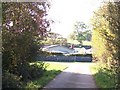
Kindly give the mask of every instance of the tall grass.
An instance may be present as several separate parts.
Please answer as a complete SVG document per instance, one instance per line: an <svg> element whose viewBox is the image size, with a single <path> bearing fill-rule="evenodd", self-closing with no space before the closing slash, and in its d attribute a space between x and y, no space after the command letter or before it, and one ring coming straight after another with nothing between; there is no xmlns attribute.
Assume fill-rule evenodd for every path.
<svg viewBox="0 0 120 90"><path fill-rule="evenodd" d="M116 76L114 72L115 71L113 71L109 68L105 66L107 65L103 64L97 63L96 64L91 66L90 68L93 75L96 83L99 89L100 88L115 88L115 81L116 77L114 76Z"/></svg>

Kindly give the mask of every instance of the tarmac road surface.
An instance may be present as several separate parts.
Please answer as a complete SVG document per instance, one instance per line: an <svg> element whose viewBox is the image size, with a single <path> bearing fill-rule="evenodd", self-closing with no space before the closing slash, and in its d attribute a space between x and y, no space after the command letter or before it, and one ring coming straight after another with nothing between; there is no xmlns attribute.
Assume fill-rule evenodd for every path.
<svg viewBox="0 0 120 90"><path fill-rule="evenodd" d="M47 89L46 90L49 88L49 89L52 88L90 88L88 89L92 88L97 89L97 87L95 83L92 75L89 69L89 65L92 63L74 63L72 64L71 62L70 66L69 64L67 69L66 69L58 75L51 81L45 86L43 90Z"/></svg>

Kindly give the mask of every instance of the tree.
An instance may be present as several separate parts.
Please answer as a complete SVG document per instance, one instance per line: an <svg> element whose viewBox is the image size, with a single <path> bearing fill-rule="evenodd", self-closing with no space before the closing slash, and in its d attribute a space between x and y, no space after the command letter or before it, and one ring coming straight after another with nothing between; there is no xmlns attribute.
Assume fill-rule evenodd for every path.
<svg viewBox="0 0 120 90"><path fill-rule="evenodd" d="M81 22L77 21L74 26L75 30L77 30L77 32L81 32L79 31L83 32L83 29L84 31L87 27L87 25L83 22Z"/></svg>
<svg viewBox="0 0 120 90"><path fill-rule="evenodd" d="M21 75L24 77L25 77L29 76L28 74L29 70L27 70L27 67L31 61L35 60L36 57L39 51L39 46L40 48L41 43L38 43L38 41L42 41L47 32L47 28L48 28L50 24L46 17L47 13L47 9L49 6L49 5L46 0L45 2L44 0L40 2L28 2L24 3L12 2L6 2L2 3L2 42L2 51L3 55L2 59L3 63L3 71L6 71L15 74ZM27 73L25 76L24 74L27 72ZM24 79L26 78L22 78Z"/></svg>
<svg viewBox="0 0 120 90"><path fill-rule="evenodd" d="M63 36L59 34L54 32L49 32L45 42L43 43L51 45L49 44L58 44L62 45L67 43L67 39L62 37Z"/></svg>
<svg viewBox="0 0 120 90"><path fill-rule="evenodd" d="M89 42L91 39L91 35L92 37L91 32L92 31L88 30L88 27L85 23L81 22L76 22L74 26L74 31L69 35L70 39L75 40L76 40L81 43L79 44L82 44L82 41L88 40Z"/></svg>
<svg viewBox="0 0 120 90"><path fill-rule="evenodd" d="M76 40L76 37L77 33L78 32L74 31L73 32L69 34L69 38L72 40Z"/></svg>
<svg viewBox="0 0 120 90"><path fill-rule="evenodd" d="M84 37L83 33L87 27L87 25L85 23L81 22L76 22L74 26L74 27L77 32L77 39L80 43L81 45L82 43L82 41L85 40L85 35Z"/></svg>
<svg viewBox="0 0 120 90"><path fill-rule="evenodd" d="M66 45L67 43L67 39L62 37L61 37L57 38L57 40L58 44L62 45Z"/></svg>
<svg viewBox="0 0 120 90"><path fill-rule="evenodd" d="M92 34L91 30L86 30L88 31L83 32L83 36L84 36L86 41L91 41L92 35Z"/></svg>

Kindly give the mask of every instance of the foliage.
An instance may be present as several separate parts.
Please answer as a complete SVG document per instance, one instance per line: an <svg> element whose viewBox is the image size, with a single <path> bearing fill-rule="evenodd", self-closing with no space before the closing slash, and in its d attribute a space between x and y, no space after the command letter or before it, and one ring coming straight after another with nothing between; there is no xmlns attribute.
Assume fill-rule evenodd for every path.
<svg viewBox="0 0 120 90"><path fill-rule="evenodd" d="M58 53L52 52L51 51L50 56L63 56L65 54L61 53Z"/></svg>
<svg viewBox="0 0 120 90"><path fill-rule="evenodd" d="M27 83L26 88L35 88L33 89L38 88L42 88L50 81L54 78L55 78L56 74L57 75L67 67L66 65L62 65L61 63L49 62L45 62L45 66L47 66L46 69L46 71L43 76L36 80L34 80L30 82ZM38 67L40 62L35 62L34 64L38 65Z"/></svg>
<svg viewBox="0 0 120 90"><path fill-rule="evenodd" d="M22 76L21 80L26 81L27 81L40 76L43 72L44 68L42 67L38 69L39 68L34 65L33 66L29 66L29 62L30 62L34 61L38 53L42 43L39 41L42 41L46 35L47 31L47 27L48 28L50 24L46 17L47 13L47 10L49 6L48 2L43 0L44 1L36 2L8 2L3 2L2 5L2 44L2 48L3 58L2 56L3 71L8 71L8 73L17 75L18 76ZM33 70L36 75L33 75ZM10 86L14 86L14 84L15 83L10 83L13 84L13 85ZM3 85L5 84L4 82ZM42 63L41 64L42 66Z"/></svg>
<svg viewBox="0 0 120 90"><path fill-rule="evenodd" d="M35 79L41 77L46 69L45 64L42 62L38 62L40 63L35 63L31 65L30 66L29 71L32 78L33 79Z"/></svg>
<svg viewBox="0 0 120 90"><path fill-rule="evenodd" d="M23 83L20 81L20 77L17 76L8 72L3 72L2 81L3 85L2 83L2 88L22 88L23 87Z"/></svg>
<svg viewBox="0 0 120 90"><path fill-rule="evenodd" d="M74 26L75 30L80 31L82 31L87 28L87 25L83 22L81 22L77 21Z"/></svg>
<svg viewBox="0 0 120 90"><path fill-rule="evenodd" d="M42 76L45 70L44 65L44 63L42 62L38 64L36 63L37 64L27 65L22 65L17 68L17 72L12 72L15 74L19 76L21 76L21 80L27 82L30 80L32 80L38 78ZM13 69L14 71L16 70L14 69ZM39 66L38 67L38 65L39 65Z"/></svg>
<svg viewBox="0 0 120 90"><path fill-rule="evenodd" d="M93 48L93 56L97 58L97 60L107 65L108 68L110 68L116 72L116 77L115 77L117 84L116 82L116 87L119 88L120 86L120 74L119 76L120 72L120 42L120 13L119 15L120 9L120 4L119 2L115 3L114 3L108 2L110 3L105 3L100 9L96 11L93 18L92 17L93 33L92 40L93 44L92 42Z"/></svg>
<svg viewBox="0 0 120 90"><path fill-rule="evenodd" d="M115 88L115 73L113 71L112 72L110 68L105 68L108 67L104 64L102 63L98 63L90 67L92 73L95 79L96 85L97 83L98 88Z"/></svg>
<svg viewBox="0 0 120 90"><path fill-rule="evenodd" d="M74 30L69 36L69 38L73 40L77 40L81 45L82 43L82 41L88 40L86 41L91 41L91 31L86 29L88 29L88 27L85 23L81 22L76 22L74 26Z"/></svg>
<svg viewBox="0 0 120 90"><path fill-rule="evenodd" d="M67 43L67 39L62 37L63 36L57 33L51 32L49 32L47 36L46 41L43 43L47 45L47 44L50 45L56 44L65 45Z"/></svg>
<svg viewBox="0 0 120 90"><path fill-rule="evenodd" d="M69 54L66 56L77 56L88 57L92 57L92 54Z"/></svg>

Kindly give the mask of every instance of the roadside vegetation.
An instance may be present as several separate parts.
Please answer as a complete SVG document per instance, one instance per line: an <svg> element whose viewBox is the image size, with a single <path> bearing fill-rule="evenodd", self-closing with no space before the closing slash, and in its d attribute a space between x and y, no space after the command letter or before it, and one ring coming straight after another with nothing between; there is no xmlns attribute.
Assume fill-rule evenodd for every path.
<svg viewBox="0 0 120 90"><path fill-rule="evenodd" d="M55 78L56 74L57 75L65 69L67 68L67 66L62 64L58 62L59 63L55 62L57 63L53 62L55 63L51 62L46 62L45 61L44 66L46 69L42 76L39 78L35 80L28 82L26 86L24 87L27 88L42 88L54 78ZM39 67L41 64L41 62L39 61L31 64L35 64Z"/></svg>
<svg viewBox="0 0 120 90"><path fill-rule="evenodd" d="M113 71L109 68L107 68L105 64L103 66L103 63L99 64L101 63L96 63L90 67L90 69L94 77L96 84L98 88L115 88L115 80L116 76L114 71Z"/></svg>
<svg viewBox="0 0 120 90"><path fill-rule="evenodd" d="M92 39L93 55L93 60L98 63L99 63L99 65L95 65L92 70L96 72L94 74L97 85L102 88L120 88L120 12L120 2L106 2L96 11L95 12L93 18L91 20L93 27Z"/></svg>
<svg viewBox="0 0 120 90"><path fill-rule="evenodd" d="M45 70L44 63L42 62L38 64L40 64L39 66L35 65L31 65L28 63L34 62L36 61L36 57L41 51L40 49L43 44L40 42L45 39L42 37L46 37L46 33L49 31L47 31L50 24L49 20L46 18L45 17L47 12L47 8L49 8L49 2L43 0L39 2L21 2L23 3L17 2L3 2L2 5L2 88L23 88L26 83L30 81L38 78L42 76L46 69Z"/></svg>

